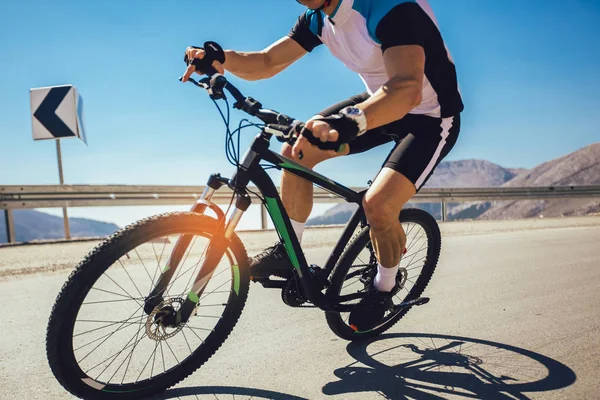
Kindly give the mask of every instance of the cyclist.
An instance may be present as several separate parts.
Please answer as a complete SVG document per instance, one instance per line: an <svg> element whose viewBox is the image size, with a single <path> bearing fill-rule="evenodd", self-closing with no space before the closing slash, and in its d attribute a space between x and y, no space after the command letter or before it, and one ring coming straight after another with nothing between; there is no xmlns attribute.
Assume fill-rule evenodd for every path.
<svg viewBox="0 0 600 400"><path fill-rule="evenodd" d="M438 164L454 146L460 129L460 114L464 107L458 88L455 65L442 39L433 11L426 0L297 0L308 8L299 18L290 33L267 48L258 52L225 51L223 64L216 61L212 64L220 73L227 71L246 80L266 79L279 73L319 45L324 44L346 67L360 75L366 87L366 91L319 113L307 122L307 126L319 140L348 144L340 153L319 150L300 135L294 146L283 144L282 154L310 168L325 160L344 155L360 153L392 141L396 143L364 198L363 205L370 227L370 233L378 261L377 275L367 294L351 313L349 323L356 330L374 329L392 306L392 296L398 291L397 274L407 238L398 219L402 207L426 182ZM298 239L302 239L305 223L312 209L313 188L311 183L283 172L281 185L282 199ZM283 246L279 243L251 259L251 275L258 278L284 274L292 269ZM204 58L204 49L188 47L186 57ZM184 76L184 82L197 70L190 64Z"/></svg>

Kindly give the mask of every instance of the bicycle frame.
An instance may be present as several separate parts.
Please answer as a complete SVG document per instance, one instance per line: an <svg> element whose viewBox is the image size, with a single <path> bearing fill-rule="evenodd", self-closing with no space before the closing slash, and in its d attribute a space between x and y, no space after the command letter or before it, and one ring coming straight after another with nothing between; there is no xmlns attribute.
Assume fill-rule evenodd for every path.
<svg viewBox="0 0 600 400"><path fill-rule="evenodd" d="M263 131L254 140L245 155L235 175L230 179L223 178L218 175L211 175L204 192L190 211L203 214L208 207L215 211L222 223L220 232L212 238L207 251L207 255L193 286L178 316L178 321L186 322L197 305L205 287L218 263L223 256L229 239L241 217L251 204L247 188L250 182L254 183L264 199L264 204L273 222L277 232L299 277L306 299L325 311L341 311L346 309L336 299L327 297L323 294L313 278L299 242L275 185L267 173L260 165L260 161L266 161L281 169L306 180L350 202L358 204L358 208L345 227L344 231L327 260L324 267L328 277L355 230L359 224L367 224L362 205L362 200L366 191L356 192L269 149L272 134ZM146 299L145 311L149 314L162 300L162 296L191 241L191 235L182 235L178 240L163 272L154 289ZM235 207L227 221L221 210L210 201L214 193L225 185L229 186L236 194Z"/></svg>
<svg viewBox="0 0 600 400"><path fill-rule="evenodd" d="M366 191L356 192L269 149L270 143L273 133L264 129L256 136L232 179L226 179L216 175L211 175L204 193L190 211L203 214L210 207L217 215L218 220L222 223L208 245L206 256L187 298L172 323L186 322L197 306L207 283L210 279L219 262L224 255L230 238L243 214L252 203L247 187L250 182L254 183L264 199L264 204L272 219L277 232L298 275L306 299L325 311L348 311L348 306L339 304L339 298L328 298L313 278L303 252L277 190L271 179L259 163L263 160L269 162L278 168L304 179L350 202L358 204L358 208L354 213L328 259L324 268L329 276L359 223L367 224L362 204L362 200ZM270 110L262 110L260 103L250 97L246 98L236 88L220 75L216 74L212 79L206 78L199 82L189 79L197 86L208 90L213 100L225 98L223 89L227 89L237 101L234 107L240 109L269 123L290 125L294 119ZM163 301L163 295L192 240L191 235L181 235L178 240L156 285L145 301L144 310L148 315ZM224 185L229 186L236 194L235 207L227 220L220 209L211 200L214 193ZM236 274L234 265L234 280Z"/></svg>

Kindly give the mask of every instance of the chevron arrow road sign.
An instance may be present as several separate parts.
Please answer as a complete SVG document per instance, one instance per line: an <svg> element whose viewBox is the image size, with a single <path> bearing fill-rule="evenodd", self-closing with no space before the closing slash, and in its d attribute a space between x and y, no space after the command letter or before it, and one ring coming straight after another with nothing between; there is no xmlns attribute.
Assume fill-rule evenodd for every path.
<svg viewBox="0 0 600 400"><path fill-rule="evenodd" d="M30 89L30 96L32 119L33 140L58 139L73 137L77 137L86 142L85 131L83 123L83 102L75 87L71 85L60 86Z"/></svg>

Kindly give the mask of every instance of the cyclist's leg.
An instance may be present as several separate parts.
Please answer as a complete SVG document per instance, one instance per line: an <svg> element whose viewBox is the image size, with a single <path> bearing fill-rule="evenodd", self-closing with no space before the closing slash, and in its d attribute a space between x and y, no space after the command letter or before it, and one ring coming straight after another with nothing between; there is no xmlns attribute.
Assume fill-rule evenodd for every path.
<svg viewBox="0 0 600 400"><path fill-rule="evenodd" d="M392 151L386 161L382 170L365 196L363 203L371 229L371 235L380 265L385 268L393 268L398 266L404 248L406 244L406 236L397 217L402 208L419 189L423 186L439 163L448 153L454 145L460 128L460 116L444 119L435 118L417 115L409 115L396 124L396 128L402 131L405 136ZM385 286L393 285L394 281L392 277Z"/></svg>
<svg viewBox="0 0 600 400"><path fill-rule="evenodd" d="M298 240L302 239L305 223L311 213L313 202L313 184L284 171L282 175L281 190L282 201L290 218ZM253 271L253 276L265 277L278 268L285 270L286 251L279 242L274 246L268 248L251 259L250 264ZM385 135L380 130L374 132L368 132L352 141L340 155L354 154L362 152L393 140L391 136ZM283 145L282 154L308 168L312 168L322 161L340 156L324 152L313 146L304 149L302 160L292 157L290 145ZM368 93L363 93L343 102L337 104L319 113L315 118L322 117L337 113L344 107L362 102L368 98Z"/></svg>
<svg viewBox="0 0 600 400"><path fill-rule="evenodd" d="M310 215L313 205L313 187L312 183L285 171L282 173L281 188L281 193L282 201L289 216L293 223L295 229L298 236L301 236L303 225ZM291 151L291 146L286 143L282 149L282 155L291 158L295 161L308 168L313 168L320 162L333 158L349 154L353 146L348 146L338 155L332 155L326 151L322 151L317 148L312 146L303 150L303 157L301 160L293 157ZM366 93L362 93L332 106L318 113L313 119L320 118L335 114L345 107L363 102L370 96Z"/></svg>
<svg viewBox="0 0 600 400"><path fill-rule="evenodd" d="M383 130L395 132L402 138L391 152L383 167L365 196L363 204L370 227L370 233L378 261L377 274L372 288L351 313L349 323L359 331L371 329L378 325L393 304L391 300L402 253L406 244L406 236L398 217L403 206L424 184L440 161L446 156L456 141L460 127L460 116L444 119L409 114L402 120L386 126Z"/></svg>

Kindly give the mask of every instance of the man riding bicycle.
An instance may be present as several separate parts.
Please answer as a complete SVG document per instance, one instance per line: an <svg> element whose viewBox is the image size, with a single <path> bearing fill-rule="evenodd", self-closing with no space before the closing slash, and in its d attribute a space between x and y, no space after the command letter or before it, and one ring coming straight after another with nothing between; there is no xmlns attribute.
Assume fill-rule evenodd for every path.
<svg viewBox="0 0 600 400"><path fill-rule="evenodd" d="M223 63L216 62L212 64L221 74L226 70L243 79L250 80L266 79L279 73L322 43L350 69L359 74L366 86L366 91L319 113L307 122L306 126L320 141L347 144L341 152L323 151L314 146L301 134L294 145L283 144L282 154L309 168L313 168L322 161L340 156L360 153L392 141L396 143L363 199L363 205L370 227L370 234L378 262L378 271L369 292L351 313L349 323L357 330L371 329L381 322L385 313L392 305L392 297L398 288L397 276L403 251L406 245L406 236L398 218L402 208L425 183L435 168L454 146L460 130L460 114L464 108L458 88L455 66L442 38L433 12L426 0L297 0L308 8L288 35L260 52L225 51ZM311 212L313 201L313 188L311 183L283 171L280 194L297 236L301 242L305 224ZM250 263L252 276L263 279L271 275L286 276L292 268L283 245L279 243L253 258ZM203 58L205 53L202 48L190 47L185 51L188 58ZM182 79L186 82L196 69L191 63Z"/></svg>

